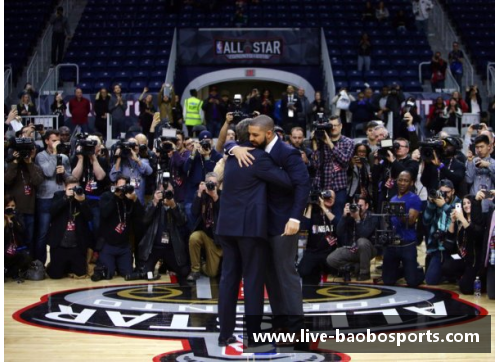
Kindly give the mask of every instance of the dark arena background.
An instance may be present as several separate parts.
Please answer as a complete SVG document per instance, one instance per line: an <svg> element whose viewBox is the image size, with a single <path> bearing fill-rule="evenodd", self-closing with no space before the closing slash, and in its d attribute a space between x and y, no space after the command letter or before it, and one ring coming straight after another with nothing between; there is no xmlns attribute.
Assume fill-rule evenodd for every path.
<svg viewBox="0 0 500 362"><path fill-rule="evenodd" d="M423 361L494 361L495 349L495 1L460 0L124 0L4 0L4 360L9 361ZM283 346L273 342L255 349L247 347L243 280L239 283L234 341L221 347L218 300L230 297L219 292L226 247L215 232L224 195L233 185L225 184L224 168L231 157L237 131L236 123L261 114L273 119L279 142L288 143L307 168L310 193L304 198L298 238L293 239L294 272L301 281L304 324L311 334L363 336L399 333L407 340L399 346L390 342L338 342L338 338ZM273 314L266 283L261 332L275 332ZM264 270L278 264L282 250L266 244ZM447 333L477 333L478 343L443 341ZM410 335L429 332L441 335L432 343L410 341ZM275 167L288 172L289 198L301 193L288 168ZM271 185L266 190L269 210L275 193L288 192ZM271 143L258 144L249 134L253 147L263 149ZM249 255L241 251L242 266Z"/></svg>

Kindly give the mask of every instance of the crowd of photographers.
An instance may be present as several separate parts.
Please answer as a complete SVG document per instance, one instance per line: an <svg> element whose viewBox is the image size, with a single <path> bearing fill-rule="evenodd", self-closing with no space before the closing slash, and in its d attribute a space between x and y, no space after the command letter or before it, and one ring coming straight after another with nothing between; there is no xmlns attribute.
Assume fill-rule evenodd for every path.
<svg viewBox="0 0 500 362"><path fill-rule="evenodd" d="M215 134L200 127L189 129L189 136L182 131L171 129L159 138L155 127L163 121L157 112L146 131L106 148L101 134L80 133L70 139L69 129L38 131L30 123L5 142L5 274L21 280L32 259L47 263L47 244L50 248L50 261L45 272L52 278L92 276L93 281L112 278L117 274L128 279L156 279L155 266L161 261L160 271L175 273L180 284L196 280L202 275L218 277L223 254L214 232L218 221L220 195L224 192L223 173L225 159L233 156L223 150L224 143L235 139L235 126L244 118L264 112L274 113L268 96L250 93L245 101L237 97L229 109L219 107L216 88L212 88L208 101L192 103L205 111L206 126ZM349 281L352 275L359 281L371 280L371 261L378 256L383 258L381 271L383 284L394 285L401 277L410 286L456 282L463 293L472 294L475 277L486 278L490 297L494 297L494 135L485 124L470 126L465 139L440 132L431 138L422 137L419 126L422 121L411 98L400 111L394 104L403 104L398 89L383 91L387 110L398 113L393 130L388 130L385 109L364 107L366 122L359 122L361 101L348 100L357 107L334 107L331 117L319 91L313 105L304 103L304 94L290 86L283 95L275 133L300 152L309 172L311 191L301 224L301 233L307 236L307 242L297 260L298 271L305 282L317 284L325 272ZM427 254L424 266L417 263L417 248L423 241ZM42 134L43 148L35 142L37 133ZM302 106L312 111L301 118ZM345 97L341 89L336 102ZM191 106L186 99L188 114ZM212 140L218 136L217 146Z"/></svg>

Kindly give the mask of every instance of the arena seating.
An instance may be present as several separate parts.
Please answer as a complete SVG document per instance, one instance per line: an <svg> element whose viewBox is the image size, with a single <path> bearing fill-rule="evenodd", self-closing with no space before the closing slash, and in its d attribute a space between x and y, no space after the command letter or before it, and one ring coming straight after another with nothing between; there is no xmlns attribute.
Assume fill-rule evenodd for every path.
<svg viewBox="0 0 500 362"><path fill-rule="evenodd" d="M4 64L12 66L13 70L14 80L18 77L23 68L26 64L48 20L55 7L54 0L29 0L25 1L9 0L5 0L4 5L4 15L5 19L4 32L4 49L5 53Z"/></svg>
<svg viewBox="0 0 500 362"><path fill-rule="evenodd" d="M234 27L235 4L222 5L212 12L196 6L185 6L176 14L167 12L164 6L153 0L123 0L118 2L109 0L90 0L87 6L65 57L66 63L77 63L80 67L80 85L86 92L96 92L102 85L108 88L119 81L127 92L140 92L146 85L153 90L161 86L167 66L174 27ZM432 53L425 36L416 32L410 15L407 35L398 35L390 20L387 24L364 24L361 20L363 2L350 3L326 1L298 0L264 0L257 4L248 4L245 13L248 19L247 27L324 27L330 56L337 86L347 86L355 90L367 82L376 89L385 84L397 82L407 91L422 91L418 80L418 63L431 59ZM357 48L362 32L367 32L373 44L372 65L370 73L362 74L357 73ZM393 16L400 9L411 15L411 3L401 0L390 0L385 2ZM74 80L74 70L68 69L62 72L62 80Z"/></svg>
<svg viewBox="0 0 500 362"><path fill-rule="evenodd" d="M495 62L495 1L493 0L471 2L466 0L446 0L446 10L460 36L464 48L470 51L472 58L471 60L474 64L479 74L486 78L486 67L488 62Z"/></svg>

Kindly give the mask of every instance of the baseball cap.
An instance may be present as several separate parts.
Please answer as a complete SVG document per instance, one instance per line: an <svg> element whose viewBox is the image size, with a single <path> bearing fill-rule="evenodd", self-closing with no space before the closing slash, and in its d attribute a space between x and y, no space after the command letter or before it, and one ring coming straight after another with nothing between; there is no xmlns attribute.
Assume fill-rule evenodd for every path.
<svg viewBox="0 0 500 362"><path fill-rule="evenodd" d="M212 139L212 134L210 132L205 130L206 131L202 131L199 135L198 138L200 141L204 139Z"/></svg>
<svg viewBox="0 0 500 362"><path fill-rule="evenodd" d="M442 179L439 184L439 187L447 187L451 189L453 189L455 188L454 185L452 181L448 179Z"/></svg>

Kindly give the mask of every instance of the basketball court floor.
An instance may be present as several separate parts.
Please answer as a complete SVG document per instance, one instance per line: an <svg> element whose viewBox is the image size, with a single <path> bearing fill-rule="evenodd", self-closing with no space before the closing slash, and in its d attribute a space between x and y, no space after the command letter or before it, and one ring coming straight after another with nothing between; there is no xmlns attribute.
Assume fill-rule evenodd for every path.
<svg viewBox="0 0 500 362"><path fill-rule="evenodd" d="M343 316L345 310L350 316L339 320L337 326L353 329L369 326L376 331L419 331L428 329L444 333L458 323L467 330L472 324L471 317L479 315L489 315L488 326L491 330L491 353L402 353L394 345L381 347L382 353L358 353L357 347L348 346L347 352L333 342L316 345L314 349L305 353L297 353L292 349L271 349L263 353L247 353L239 342L225 348L217 346L217 309L218 287L216 282L203 277L190 287L178 287L175 277L163 276L160 280L153 282L127 282L117 277L109 281L93 282L89 279L76 280L72 279L16 282L9 280L4 284L4 361L232 361L420 361L494 361L495 315L494 303L484 294L480 297L458 295L458 287L448 284L437 288L424 288L386 287L382 285L353 283L342 285L339 278L333 280L332 276L319 286L304 286L304 308L307 326L313 331L323 331L328 323L333 324L332 314ZM447 315L445 319L428 318L424 321L406 320L388 329L384 320L369 315L371 311L383 309L393 316L403 309ZM418 352L430 351L422 344Z"/></svg>

